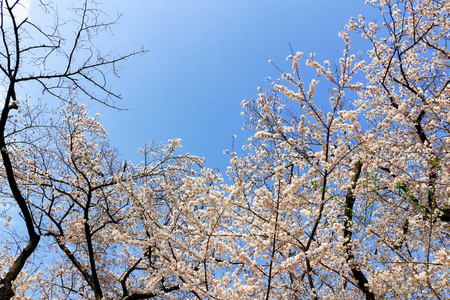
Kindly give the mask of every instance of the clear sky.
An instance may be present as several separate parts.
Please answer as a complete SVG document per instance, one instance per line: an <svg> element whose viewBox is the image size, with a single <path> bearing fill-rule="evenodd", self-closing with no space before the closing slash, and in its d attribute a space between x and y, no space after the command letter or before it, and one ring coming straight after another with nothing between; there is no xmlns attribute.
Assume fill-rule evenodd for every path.
<svg viewBox="0 0 450 300"><path fill-rule="evenodd" d="M235 144L237 148L243 145L249 134L241 131L243 120L239 104L245 98L255 97L258 92L257 87L269 88L265 77L279 78L280 73L267 61L271 59L288 72L290 67L285 59L290 53L289 42L295 51L315 52L319 61L325 60L336 61L342 53L343 44L338 35L351 16L365 15L376 16L378 12L358 0L183 0L133 0L129 1L109 0L98 6L112 18L120 11L124 15L113 29L114 37L106 33L94 43L106 53L121 54L137 50L142 46L151 52L135 57L126 62L119 78L113 78L110 82L114 91L120 93L124 99L117 105L130 110L118 112L96 105L90 105L90 112L100 112L102 116L101 122L109 133L112 144L120 149L124 159L136 161L137 150L143 143L152 140L163 143L172 138L181 138L184 152L206 157L206 166L219 169L224 172L230 158L222 154L224 149L231 149L232 134L238 135ZM354 44L355 53L359 44Z"/></svg>

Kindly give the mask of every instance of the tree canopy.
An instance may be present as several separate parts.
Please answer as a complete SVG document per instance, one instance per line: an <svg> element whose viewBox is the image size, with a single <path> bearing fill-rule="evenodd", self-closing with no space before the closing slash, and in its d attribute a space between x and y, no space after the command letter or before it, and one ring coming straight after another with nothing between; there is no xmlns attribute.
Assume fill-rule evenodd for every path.
<svg viewBox="0 0 450 300"><path fill-rule="evenodd" d="M450 38L450 2L443 0L393 1L371 0L367 3L380 11L380 22L366 20L362 15L351 19L340 34L343 41L342 57L337 62L319 62L315 56L293 51L288 57L292 68L288 71L280 69L280 79L273 81L254 98L242 101L246 130L252 134L241 153L230 152L230 165L225 175L207 168L199 156L180 154L181 140L175 139L163 144L147 143L139 150L143 161L135 163L121 159L117 150L110 145L99 115L91 116L82 101L95 100L111 105L107 97L116 96L101 80L109 69L130 56L112 58L81 54L81 62L75 59L79 49L93 53L81 43L91 38L88 32L109 24L86 16L95 13L87 0L78 12L78 34L72 44L56 34L45 33L26 19L19 22L13 13L15 4L2 1L2 31L1 66L3 82L7 89L0 121L0 145L2 157L1 188L4 247L0 254L0 299L445 299L449 297L450 267L450 102L450 53L447 45ZM22 81L37 81L48 94L62 101L56 110L41 102L19 101L15 95ZM22 232L8 231L8 209L17 210L26 229ZM49 43L36 39L36 46L21 46L27 27L40 32ZM67 63L62 70L50 71L39 66L52 58L55 53ZM351 40L364 39L371 45L367 53L351 48ZM23 66L22 57L39 63ZM103 98L96 96L95 91L103 92Z"/></svg>

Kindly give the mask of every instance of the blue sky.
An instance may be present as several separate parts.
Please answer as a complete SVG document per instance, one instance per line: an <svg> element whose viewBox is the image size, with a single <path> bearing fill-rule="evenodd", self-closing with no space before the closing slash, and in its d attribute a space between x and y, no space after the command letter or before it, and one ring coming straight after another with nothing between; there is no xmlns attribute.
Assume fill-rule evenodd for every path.
<svg viewBox="0 0 450 300"><path fill-rule="evenodd" d="M256 97L258 86L268 89L267 77L278 78L280 74L267 60L272 59L276 64L288 71L290 66L285 59L290 53L289 42L295 51L315 52L319 61L327 60L338 61L344 45L338 35L351 16L370 15L373 20L377 15L377 11L358 0L283 0L277 1L255 0L134 0L127 3L116 0L109 0L98 6L112 18L121 11L124 15L113 29L114 36L105 33L95 43L106 53L125 54L143 47L149 50L147 54L135 57L126 62L119 78L111 78L110 83L114 91L120 93L123 98L118 105L129 110L119 112L97 105L90 105L90 111L102 113L102 123L109 133L112 144L120 149L124 159L137 161L137 150L143 143L152 140L163 143L172 138L182 138L183 151L206 158L206 166L219 169L224 173L230 157L222 154L224 149L231 149L232 134L238 135L235 144L237 148L243 145L249 133L242 131L243 120L239 104L245 98ZM359 43L352 43L356 53Z"/></svg>

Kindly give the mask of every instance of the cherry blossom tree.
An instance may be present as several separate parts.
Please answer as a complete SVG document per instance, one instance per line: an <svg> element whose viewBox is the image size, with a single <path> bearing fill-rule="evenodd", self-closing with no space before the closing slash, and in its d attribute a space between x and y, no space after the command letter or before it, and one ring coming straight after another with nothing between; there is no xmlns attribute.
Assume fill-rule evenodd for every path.
<svg viewBox="0 0 450 300"><path fill-rule="evenodd" d="M446 1L372 1L368 3L381 11L381 23L370 22L361 16L351 20L340 35L346 46L338 64L319 63L315 57L296 52L287 58L292 64L292 72L282 72L282 79L272 83L272 89L242 103L247 119L246 127L254 133L244 148L249 153L242 157L232 156L230 172L234 183L226 188L229 195L225 201L232 202L230 231L234 233L234 249L229 254L231 259L242 264L232 275L234 279L234 298L262 299L444 299L449 297L450 238L450 176L449 136L450 116L450 53L448 49L450 22L450 3ZM357 34L371 43L368 55L352 51L351 41ZM307 81L301 76L303 65L313 68L317 76Z"/></svg>
<svg viewBox="0 0 450 300"><path fill-rule="evenodd" d="M2 94L2 110L0 120L0 148L2 163L2 175L6 178L5 185L9 187L11 197L9 202L19 210L26 228L28 237L17 244L17 251L11 250L16 255L12 262L2 266L2 273L0 277L0 299L10 299L14 294L12 286L39 243L41 236L36 229L36 221L29 206L29 200L15 174L20 167L13 163L15 154L13 150L19 142L16 138L18 131L24 130L11 122L20 112L26 88L40 89L47 94L64 100L69 88L75 89L90 99L99 101L106 105L113 105L113 100L120 96L110 90L106 83L106 74L110 71L116 72L123 60L142 51L123 56L114 57L103 54L92 46L91 41L100 31L109 29L114 22L106 23L101 21L101 12L96 8L95 3L87 0L73 3L71 10L73 14L68 20L57 14L57 8L53 2L39 1L39 6L46 17L37 22L28 18L27 10L30 2L23 0L5 0L0 2L0 63ZM11 262L11 257L6 260Z"/></svg>
<svg viewBox="0 0 450 300"><path fill-rule="evenodd" d="M0 140L3 168L1 175L2 187L1 233L6 243L0 257L1 270L0 299L70 298L75 299L142 299L166 297L180 298L197 297L208 294L215 278L209 259L214 250L212 237L220 219L220 212L208 204L223 196L218 187L219 175L201 167L202 159L192 156L174 156L180 140L173 140L167 145L145 145L142 150L143 162L137 165L119 160L117 151L108 145L106 133L98 121L98 117L89 117L85 107L76 103L77 96L98 101L110 106L118 95L109 90L104 79L109 70L116 72L120 63L130 56L141 52L119 57L103 56L91 46L91 39L100 31L108 28L114 23L102 23L99 18L101 12L90 7L96 3L81 1L81 8L73 8L76 22L67 22L55 15L55 27L48 27L31 22L20 10L25 1L1 1L2 60L2 83L6 91L0 123ZM26 101L21 88L38 85L45 93L68 103L59 110L52 110L47 102ZM7 229L10 222L26 224L26 232ZM51 4L40 1L42 9L51 16L57 10ZM12 220L8 213L17 211L20 217L15 214ZM70 89L74 94L67 97L64 93Z"/></svg>

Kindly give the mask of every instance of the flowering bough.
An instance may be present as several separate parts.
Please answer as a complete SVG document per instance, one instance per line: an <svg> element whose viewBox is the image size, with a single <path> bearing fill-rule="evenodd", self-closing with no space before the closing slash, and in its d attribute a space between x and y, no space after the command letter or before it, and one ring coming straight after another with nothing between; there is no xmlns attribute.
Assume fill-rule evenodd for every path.
<svg viewBox="0 0 450 300"><path fill-rule="evenodd" d="M212 260L216 245L215 231L219 227L222 213L219 208L211 204L223 198L223 193L218 190L220 175L202 167L203 160L195 156L174 154L181 147L180 140L172 140L166 145L146 144L140 151L143 160L137 165L118 159L117 151L109 146L106 132L99 122L99 114L91 118L84 106L72 100L51 115L52 122L40 127L32 127L39 139L16 146L14 160L18 182L28 199L28 207L34 218L34 225L39 235L43 238L42 247L52 250L52 261L41 257L45 270L40 269L32 275L39 280L26 285L16 287L17 295L26 295L29 288L46 298L97 299L144 299L161 297L184 298L194 295L207 294L213 284L218 261ZM24 139L32 134L23 131ZM24 280L25 272L20 279Z"/></svg>

